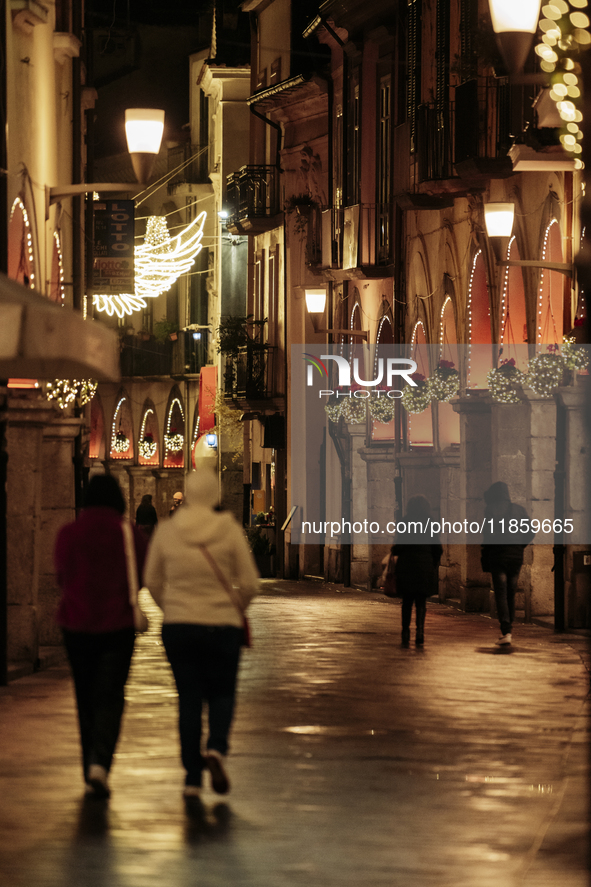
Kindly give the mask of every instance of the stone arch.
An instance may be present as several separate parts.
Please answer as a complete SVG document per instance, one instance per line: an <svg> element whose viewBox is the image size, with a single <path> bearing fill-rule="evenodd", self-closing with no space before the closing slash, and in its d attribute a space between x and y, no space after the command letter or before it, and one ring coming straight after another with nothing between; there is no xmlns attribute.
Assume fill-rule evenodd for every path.
<svg viewBox="0 0 591 887"><path fill-rule="evenodd" d="M113 460L132 460L134 456L134 446L133 421L131 403L128 393L122 388L117 395L115 408L111 424L109 442L109 458Z"/></svg>
<svg viewBox="0 0 591 887"><path fill-rule="evenodd" d="M161 448L157 414L154 404L150 399L146 399L142 408L141 416L138 435L138 464L142 466L147 466L156 467L160 465Z"/></svg>
<svg viewBox="0 0 591 887"><path fill-rule="evenodd" d="M430 329L432 317L432 289L424 252L416 248L410 260L407 293L407 322L413 327L417 320L422 318L426 320L427 329Z"/></svg>
<svg viewBox="0 0 591 887"><path fill-rule="evenodd" d="M184 468L185 460L185 449L186 437L185 433L186 421L186 412L180 389L175 385L171 390L166 410L163 443L163 467L168 468Z"/></svg>
<svg viewBox="0 0 591 887"><path fill-rule="evenodd" d="M433 447L433 424L432 407L430 404L422 413L407 413L407 430L408 440L411 446L420 447ZM426 327L423 320L417 320L411 335L411 357L417 362L417 372L426 378L430 375L429 347L427 343Z"/></svg>
<svg viewBox="0 0 591 887"><path fill-rule="evenodd" d="M8 240L8 276L31 289L38 289L37 281L32 219L25 203L24 194L16 197L12 205L10 213Z"/></svg>
<svg viewBox="0 0 591 887"><path fill-rule="evenodd" d="M64 275L63 266L63 256L60 232L58 228L54 230L52 240L53 244L51 266L51 275L49 283L49 291L48 296L50 300L58 304L63 305L65 300Z"/></svg>
<svg viewBox="0 0 591 887"><path fill-rule="evenodd" d="M517 365L521 370L525 371L527 367L527 348L523 347L528 341L527 308L523 275L520 267L506 267L501 275L500 298L500 331L499 340L503 348L504 359L515 359ZM518 242L516 237L511 237L507 252L507 259L520 261L521 255Z"/></svg>
<svg viewBox="0 0 591 887"><path fill-rule="evenodd" d="M564 276L559 272L547 269L541 269L536 304L536 344L558 344L562 343L563 329L564 295ZM545 227L542 241L540 258L544 262L563 262L562 237L559 220L554 216Z"/></svg>

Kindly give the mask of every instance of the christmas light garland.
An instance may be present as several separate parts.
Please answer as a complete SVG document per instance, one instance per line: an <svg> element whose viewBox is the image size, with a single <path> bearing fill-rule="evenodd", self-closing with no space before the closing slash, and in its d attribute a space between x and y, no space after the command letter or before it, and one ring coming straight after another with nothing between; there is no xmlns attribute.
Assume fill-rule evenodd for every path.
<svg viewBox="0 0 591 887"><path fill-rule="evenodd" d="M589 356L586 349L575 344L576 341L574 337L570 337L564 336L561 351L565 365L569 370L576 371L585 369L589 363Z"/></svg>
<svg viewBox="0 0 591 887"><path fill-rule="evenodd" d="M115 435L112 441L112 450L119 454L125 453L129 448L130 441L129 440L123 431L118 431Z"/></svg>
<svg viewBox="0 0 591 887"><path fill-rule="evenodd" d="M395 414L395 401L383 393L380 395L374 394L369 402L369 409L371 417L376 421L386 423L392 420Z"/></svg>
<svg viewBox="0 0 591 887"><path fill-rule="evenodd" d="M565 363L561 355L557 352L559 346L549 346L550 353L537 354L528 363L527 384L538 396L548 398L552 396L555 389L559 386L565 371Z"/></svg>

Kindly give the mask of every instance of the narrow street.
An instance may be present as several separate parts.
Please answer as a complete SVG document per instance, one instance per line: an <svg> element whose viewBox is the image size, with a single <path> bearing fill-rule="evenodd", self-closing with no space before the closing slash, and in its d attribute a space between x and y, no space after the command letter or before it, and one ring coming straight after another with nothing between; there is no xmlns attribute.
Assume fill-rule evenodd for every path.
<svg viewBox="0 0 591 887"><path fill-rule="evenodd" d="M233 787L227 798L204 792L205 817L189 818L184 808L176 722L176 694L160 641L155 607L150 632L138 640L130 679L123 733L111 776L111 801L84 800L72 687L65 663L0 688L0 719L2 810L0 817L0 883L5 887L290 887L362 887L581 887L588 884L588 639L577 635L556 636L548 627L515 625L512 651L495 647L498 625L491 619L429 604L424 651L400 647L400 602L335 586L267 580L251 609L253 648L244 652L229 769Z"/></svg>

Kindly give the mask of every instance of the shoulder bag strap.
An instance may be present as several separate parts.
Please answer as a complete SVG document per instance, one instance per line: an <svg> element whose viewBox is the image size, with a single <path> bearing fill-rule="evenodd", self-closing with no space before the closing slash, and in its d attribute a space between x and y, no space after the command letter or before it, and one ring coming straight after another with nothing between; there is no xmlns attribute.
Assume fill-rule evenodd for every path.
<svg viewBox="0 0 591 887"><path fill-rule="evenodd" d="M199 547L217 578L220 583L231 599L233 604L240 614L240 615L244 617L244 610L238 600L235 592L231 585L222 572L207 547L203 544L199 544Z"/></svg>
<svg viewBox="0 0 591 887"><path fill-rule="evenodd" d="M131 524L127 521L123 520L121 525L122 527L127 570L127 574L129 590L129 598L131 606L134 607L138 604L138 596L139 586L136 555Z"/></svg>

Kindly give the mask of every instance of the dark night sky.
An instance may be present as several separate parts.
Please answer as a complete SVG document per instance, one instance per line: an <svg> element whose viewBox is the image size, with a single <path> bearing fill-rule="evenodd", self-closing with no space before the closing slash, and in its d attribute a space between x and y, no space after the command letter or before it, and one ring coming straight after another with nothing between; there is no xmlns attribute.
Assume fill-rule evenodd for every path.
<svg viewBox="0 0 591 887"><path fill-rule="evenodd" d="M157 25L173 26L194 24L200 12L205 11L212 5L212 0L86 0L87 15L92 16L93 24L107 27L113 23L119 27L124 26L127 22Z"/></svg>

